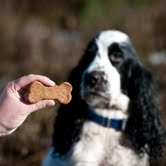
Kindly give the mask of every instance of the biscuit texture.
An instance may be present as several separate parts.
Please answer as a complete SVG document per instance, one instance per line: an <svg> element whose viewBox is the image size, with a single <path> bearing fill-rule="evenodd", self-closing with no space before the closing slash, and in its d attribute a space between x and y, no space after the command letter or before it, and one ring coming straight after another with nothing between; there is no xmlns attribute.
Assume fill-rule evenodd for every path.
<svg viewBox="0 0 166 166"><path fill-rule="evenodd" d="M63 82L62 84L53 86L54 87L49 87L45 86L40 82L38 81L36 81L31 84L30 85L28 89L28 93L26 95L26 100L30 103L36 103L42 100L57 100L61 103L63 104L67 104L71 101L72 97L71 93L72 89L72 85L71 84L67 82Z"/></svg>

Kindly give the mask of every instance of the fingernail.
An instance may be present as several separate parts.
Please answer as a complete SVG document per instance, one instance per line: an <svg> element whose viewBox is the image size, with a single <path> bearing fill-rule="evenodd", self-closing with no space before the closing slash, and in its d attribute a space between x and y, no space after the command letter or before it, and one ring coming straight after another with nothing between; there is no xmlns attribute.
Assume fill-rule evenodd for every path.
<svg viewBox="0 0 166 166"><path fill-rule="evenodd" d="M54 86L55 84L55 82L51 80L50 81L51 85Z"/></svg>
<svg viewBox="0 0 166 166"><path fill-rule="evenodd" d="M50 107L55 105L55 101L53 100L48 100L46 104L47 107Z"/></svg>

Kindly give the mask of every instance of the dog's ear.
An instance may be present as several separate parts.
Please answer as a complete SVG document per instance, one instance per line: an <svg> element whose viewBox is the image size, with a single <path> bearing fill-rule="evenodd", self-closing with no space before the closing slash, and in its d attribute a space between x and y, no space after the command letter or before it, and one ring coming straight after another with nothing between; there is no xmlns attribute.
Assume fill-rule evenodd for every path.
<svg viewBox="0 0 166 166"><path fill-rule="evenodd" d="M76 103L80 102L81 98L80 97L80 87L82 79L83 73L88 67L93 60L97 52L98 48L96 44L95 39L92 39L87 46L82 57L81 58L78 64L71 72L68 79L68 82L72 84L73 88L72 95L73 97L71 102L68 106L72 104L73 102ZM73 106L76 107L76 105ZM67 106L66 107L67 109Z"/></svg>
<svg viewBox="0 0 166 166"><path fill-rule="evenodd" d="M68 81L72 84L73 88L72 95L72 99L70 103L66 105L61 105L58 111L58 115L56 118L54 126L53 142L53 146L55 147L57 152L60 154L65 154L69 151L71 146L76 142L78 141L79 137L79 133L81 132L82 126L84 122L86 119L86 113L85 111L87 107L86 102L81 99L80 94L80 87L83 73L89 65L93 59L95 54L95 48L91 42L90 42L81 59L77 66L72 70L69 76Z"/></svg>
<svg viewBox="0 0 166 166"><path fill-rule="evenodd" d="M160 114L156 100L156 95L154 82L151 73L145 69L142 65L138 63L137 65L136 65L132 68L131 77L128 84L128 95L130 99L129 113L129 117L128 122L126 128L126 132L132 141L137 150L141 152L146 151L149 155L151 158L156 159L162 156L164 141L165 143L165 132L160 116Z"/></svg>

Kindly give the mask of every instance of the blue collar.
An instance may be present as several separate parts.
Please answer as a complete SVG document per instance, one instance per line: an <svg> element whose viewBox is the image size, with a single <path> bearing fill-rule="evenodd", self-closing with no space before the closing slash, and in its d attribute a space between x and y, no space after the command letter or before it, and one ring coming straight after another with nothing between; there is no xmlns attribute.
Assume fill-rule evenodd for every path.
<svg viewBox="0 0 166 166"><path fill-rule="evenodd" d="M96 123L105 127L108 127L113 128L117 130L123 130L125 129L127 120L125 119L109 119L101 116L94 112L95 111L89 110L89 117L88 115L89 120L90 120Z"/></svg>

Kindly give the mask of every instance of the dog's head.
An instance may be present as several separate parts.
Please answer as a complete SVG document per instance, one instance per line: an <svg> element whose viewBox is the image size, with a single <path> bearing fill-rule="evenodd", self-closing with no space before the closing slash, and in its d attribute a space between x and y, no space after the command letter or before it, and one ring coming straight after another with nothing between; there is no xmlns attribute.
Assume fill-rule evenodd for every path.
<svg viewBox="0 0 166 166"><path fill-rule="evenodd" d="M137 57L134 49L128 36L122 32L116 31L105 31L100 33L91 40L86 49L84 55L87 59L91 59L86 69L82 72L81 89L81 95L82 99L86 101L89 106L95 108L103 108L110 109L114 103L119 98L121 93L128 93L127 85L129 81L129 78L131 74L131 66L137 61ZM128 66L129 64L130 62L130 66ZM127 105L127 99L126 102Z"/></svg>

